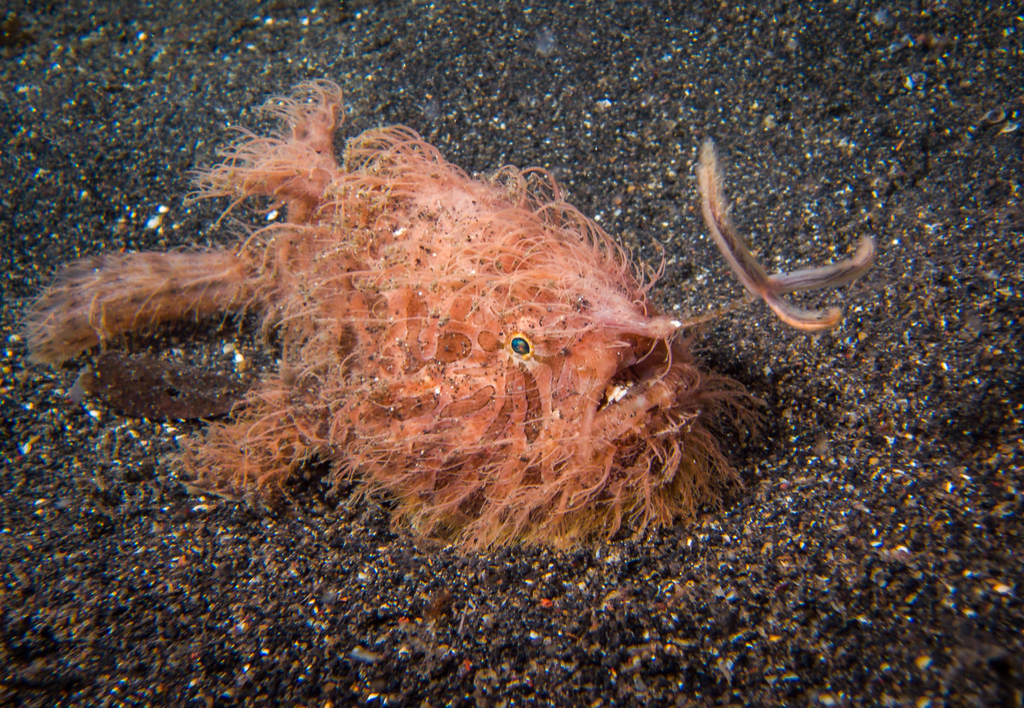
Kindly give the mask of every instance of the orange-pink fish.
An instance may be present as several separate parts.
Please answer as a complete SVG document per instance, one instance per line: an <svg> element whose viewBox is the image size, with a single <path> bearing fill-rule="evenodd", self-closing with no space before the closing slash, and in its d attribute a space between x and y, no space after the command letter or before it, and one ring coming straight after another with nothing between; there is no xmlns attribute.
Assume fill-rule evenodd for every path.
<svg viewBox="0 0 1024 708"><path fill-rule="evenodd" d="M185 473L196 485L226 494L279 496L290 479L312 462L329 465L332 482L355 481L361 491L394 499L396 521L421 534L480 548L520 541L562 546L629 528L666 525L692 515L698 504L713 502L736 476L716 441L714 420L723 414L744 418L749 401L736 383L701 371L679 333L689 324L658 313L647 297L653 281L604 230L562 200L558 185L544 171L503 168L488 180L470 178L407 127L370 130L350 140L339 163L331 144L340 116L341 92L332 82L307 83L264 107L282 121L282 132L266 138L247 133L225 151L223 162L199 177L199 196L232 198L231 207L261 197L286 210L287 220L247 235L233 249L96 256L68 265L29 309L26 326L32 356L40 362L59 363L97 345L109 345L125 332L198 315L244 310L262 312L264 327L276 330L280 364L254 387L229 418L187 443L181 457ZM699 169L705 216L716 242L742 283L792 325L811 331L836 325L840 314L799 311L780 297L788 291L847 283L868 270L874 253L869 239L849 261L818 269L768 276L730 225L713 149L706 144Z"/></svg>

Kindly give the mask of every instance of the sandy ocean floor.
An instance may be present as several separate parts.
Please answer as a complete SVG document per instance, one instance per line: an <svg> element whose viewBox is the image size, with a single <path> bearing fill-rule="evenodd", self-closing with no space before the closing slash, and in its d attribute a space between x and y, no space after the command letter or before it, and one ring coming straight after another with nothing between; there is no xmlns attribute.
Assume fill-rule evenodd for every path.
<svg viewBox="0 0 1024 708"><path fill-rule="evenodd" d="M7 2L0 51L0 342L0 574L0 704L16 706L629 706L634 705L1011 706L1024 704L1024 391L1022 387L1024 112L1024 17L1008 3L589 3L265 2L41 3ZM328 497L316 483L296 491L296 504L274 513L186 491L170 464L179 441L203 425L120 417L99 400L70 403L66 395L89 356L56 369L28 366L18 314L63 261L106 251L231 243L232 235L214 226L223 204L186 204L191 169L211 163L235 124L265 128L251 108L303 80L324 77L344 87L347 137L371 126L407 123L467 171L488 173L505 164L545 166L568 188L569 199L649 262L668 264L654 298L670 311L700 311L741 294L706 236L692 170L701 140L717 140L737 223L769 267L788 270L846 257L865 234L880 246L874 271L847 289L796 297L801 304L842 306L847 320L836 330L813 338L784 327L759 303L699 331L700 358L768 402L763 432L729 451L747 486L718 510L706 510L695 523L563 552L518 547L474 555L420 542L390 525L387 504ZM134 350L232 372L236 350L257 371L271 360L256 332L231 323L187 325L127 344Z"/></svg>

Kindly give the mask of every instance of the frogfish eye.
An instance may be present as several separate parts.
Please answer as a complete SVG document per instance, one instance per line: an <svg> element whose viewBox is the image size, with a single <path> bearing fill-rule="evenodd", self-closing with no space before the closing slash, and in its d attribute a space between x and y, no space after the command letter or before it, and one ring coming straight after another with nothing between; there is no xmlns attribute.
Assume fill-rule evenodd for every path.
<svg viewBox="0 0 1024 708"><path fill-rule="evenodd" d="M519 357L525 359L530 359L533 354L533 348L529 339L521 333L517 333L510 339L509 346L512 352Z"/></svg>

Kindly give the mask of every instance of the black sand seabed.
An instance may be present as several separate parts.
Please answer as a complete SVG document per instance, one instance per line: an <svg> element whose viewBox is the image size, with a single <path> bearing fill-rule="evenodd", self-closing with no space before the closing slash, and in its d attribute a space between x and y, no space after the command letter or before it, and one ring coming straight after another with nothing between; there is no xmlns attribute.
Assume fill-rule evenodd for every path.
<svg viewBox="0 0 1024 708"><path fill-rule="evenodd" d="M8 2L0 58L0 227L3 269L0 518L0 705L176 705L819 705L964 706L1021 705L1024 688L1024 595L1021 347L1024 22L1020 7L952 2L870 4L666 3L647 9L622 3L218 3L42 3ZM759 304L701 330L702 358L768 401L769 421L762 435L731 452L747 489L694 524L562 553L519 547L476 556L419 543L390 528L387 509L365 501L332 503L316 485L298 492L295 506L274 514L187 493L168 463L179 439L202 425L123 419L94 401L74 406L65 397L85 360L57 370L27 366L17 313L60 263L85 253L230 242L229 232L212 228L222 204L183 205L192 167L212 162L232 123L259 127L251 107L307 78L332 78L346 90L346 136L376 124L407 123L467 170L489 172L506 163L548 166L568 188L571 200L652 263L668 258L657 300L697 311L740 294L707 238L697 207L693 161L704 136L718 140L737 221L771 267L791 269L845 256L863 235L876 235L880 252L873 272L852 287L799 300L844 306L848 319L834 332L811 338L782 326ZM230 324L165 333L147 345L165 356L232 370L231 342L257 368L267 359L255 335Z"/></svg>

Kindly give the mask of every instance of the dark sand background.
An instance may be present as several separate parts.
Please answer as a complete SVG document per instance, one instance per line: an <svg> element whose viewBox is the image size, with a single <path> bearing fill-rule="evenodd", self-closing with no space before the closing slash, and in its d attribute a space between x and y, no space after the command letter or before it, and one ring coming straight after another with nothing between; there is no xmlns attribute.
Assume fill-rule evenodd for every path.
<svg viewBox="0 0 1024 708"><path fill-rule="evenodd" d="M1021 706L1024 687L1024 526L1021 352L1024 17L1016 3L617 3L410 2L32 3L8 2L0 65L0 230L3 269L0 515L0 704L33 706L219 706L786 705ZM185 492L168 463L178 438L202 426L121 418L94 401L72 406L65 397L87 357L58 370L27 366L17 313L61 263L73 257L113 250L229 243L230 232L211 228L223 204L184 205L192 167L211 163L233 124L266 128L250 108L306 78L334 79L346 91L346 135L396 121L412 126L468 171L490 172L505 163L546 166L566 185L571 201L655 265L665 253L668 267L655 297L666 307L701 310L740 294L704 232L692 167L702 138L717 139L737 222L770 267L792 269L846 256L864 234L878 238L875 270L851 288L797 299L845 307L845 325L817 338L790 331L758 304L703 329L697 338L707 365L736 377L769 404L762 436L732 450L747 489L692 524L564 553L524 547L466 556L392 531L386 507L364 501L333 503L316 484L297 490L297 505L275 514ZM191 324L131 346L216 369L233 367L229 341L258 369L267 359L251 329Z"/></svg>

